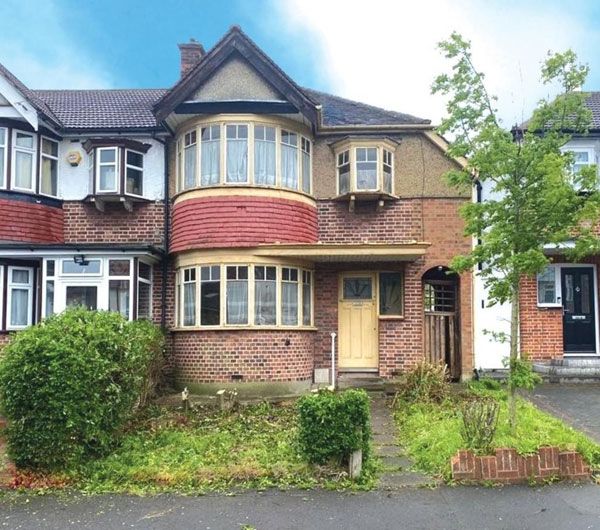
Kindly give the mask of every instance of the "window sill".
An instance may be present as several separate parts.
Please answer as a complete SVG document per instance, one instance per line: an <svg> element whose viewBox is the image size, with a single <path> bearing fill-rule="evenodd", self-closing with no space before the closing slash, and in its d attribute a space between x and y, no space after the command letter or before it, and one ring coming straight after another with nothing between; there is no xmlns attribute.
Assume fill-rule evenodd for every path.
<svg viewBox="0 0 600 530"><path fill-rule="evenodd" d="M378 316L379 320L399 321L407 320L406 319L404 315L380 315Z"/></svg>
<svg viewBox="0 0 600 530"><path fill-rule="evenodd" d="M281 186L265 185L249 183L220 183L215 185L203 186L198 186L187 188L183 190L179 190L171 197L174 201L188 193L193 192L204 192L208 195L211 191L218 190L230 190L234 189L239 190L255 190L262 191L279 192L293 194L308 198L314 201L314 196L301 190L294 189Z"/></svg>
<svg viewBox="0 0 600 530"><path fill-rule="evenodd" d="M242 325L236 326L233 325L229 326L191 326L185 327L179 326L170 329L174 332L199 331L278 331L317 331L319 328L312 326L268 326L246 325Z"/></svg>
<svg viewBox="0 0 600 530"><path fill-rule="evenodd" d="M542 309L563 309L563 308L562 304L537 304L537 308Z"/></svg>

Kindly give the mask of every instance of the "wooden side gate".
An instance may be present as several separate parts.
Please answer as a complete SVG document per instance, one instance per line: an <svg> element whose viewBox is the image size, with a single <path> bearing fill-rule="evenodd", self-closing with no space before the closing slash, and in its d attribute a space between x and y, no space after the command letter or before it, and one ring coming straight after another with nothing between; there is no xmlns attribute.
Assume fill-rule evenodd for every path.
<svg viewBox="0 0 600 530"><path fill-rule="evenodd" d="M459 379L461 374L460 351L460 329L457 308L457 282L444 280L430 280L424 279L424 349L425 357L429 362L446 364L452 379Z"/></svg>

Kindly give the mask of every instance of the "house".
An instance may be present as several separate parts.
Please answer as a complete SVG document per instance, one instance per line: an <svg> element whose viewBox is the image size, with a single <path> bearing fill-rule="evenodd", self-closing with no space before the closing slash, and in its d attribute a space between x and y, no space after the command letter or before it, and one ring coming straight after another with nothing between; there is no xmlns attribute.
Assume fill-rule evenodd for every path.
<svg viewBox="0 0 600 530"><path fill-rule="evenodd" d="M561 377L584 377L600 371L600 356L598 300L598 268L600 257L593 256L576 263L570 262L565 256L565 250L572 242L559 247L548 245L545 251L552 262L538 277L523 278L521 285L520 306L520 350L526 353L533 362L536 371ZM495 340L487 331L509 333L511 308L510 303L488 307L486 290L479 278L474 276L475 368L484 372L503 368L502 360L509 356L509 345ZM589 134L573 136L563 150L573 152L575 160L574 172L584 166L598 163L600 154L600 92L591 92L585 102L592 113L592 124ZM478 200L483 201L494 195L487 183L480 187L477 194Z"/></svg>
<svg viewBox="0 0 600 530"><path fill-rule="evenodd" d="M335 353L335 374L341 378L390 378L424 358L445 360L456 379L472 373L472 282L470 277L447 274L451 257L470 249L458 211L471 195L448 187L442 175L461 163L446 157L447 143L435 133L429 120L381 109L299 86L236 26L208 51L195 41L180 45L180 78L171 89L100 90L30 90L5 69L0 70L0 279L0 339L72 304L120 312L129 319L150 318L168 329L170 357L179 384L201 393L232 385L248 393L296 394L331 378L332 347Z"/></svg>

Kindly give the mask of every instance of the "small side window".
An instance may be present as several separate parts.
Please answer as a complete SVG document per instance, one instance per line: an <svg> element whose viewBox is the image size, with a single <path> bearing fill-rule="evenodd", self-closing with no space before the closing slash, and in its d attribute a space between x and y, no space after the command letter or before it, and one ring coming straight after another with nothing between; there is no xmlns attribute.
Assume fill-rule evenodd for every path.
<svg viewBox="0 0 600 530"><path fill-rule="evenodd" d="M538 305L544 306L553 305L560 305L560 295L558 294L557 283L557 267L549 266L542 272L537 275L537 281Z"/></svg>

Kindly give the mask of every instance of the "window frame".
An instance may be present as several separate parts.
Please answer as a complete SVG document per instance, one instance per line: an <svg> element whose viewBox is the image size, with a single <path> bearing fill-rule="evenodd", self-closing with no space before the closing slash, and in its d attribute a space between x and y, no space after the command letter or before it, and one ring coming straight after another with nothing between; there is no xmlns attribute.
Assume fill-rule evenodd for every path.
<svg viewBox="0 0 600 530"><path fill-rule="evenodd" d="M6 269L7 278L6 283L7 287L6 291L7 295L6 306L6 330L8 331L25 329L33 324L33 296L35 281L35 275L34 268L14 265L8 265ZM27 290L27 325L11 325L12 309L12 295L13 289ZM28 271L29 282L26 284L14 283L12 279L12 271Z"/></svg>
<svg viewBox="0 0 600 530"><path fill-rule="evenodd" d="M39 140L39 136L38 134L14 128L12 131L11 167L11 189L18 191L30 193L36 193L37 187L37 151ZM17 166L16 162L17 156L17 152L25 153L31 155L31 188L24 188L16 185L16 170ZM16 140L18 134L23 134L31 137L33 141L33 148L26 148L18 146Z"/></svg>
<svg viewBox="0 0 600 530"><path fill-rule="evenodd" d="M383 270L377 272L377 314L379 319L386 320L394 320L403 319L405 314L405 273L401 270ZM392 314L383 314L381 311L381 303L382 299L381 294L381 276L386 274L389 275L395 274L400 276L400 312Z"/></svg>
<svg viewBox="0 0 600 530"><path fill-rule="evenodd" d="M116 146L107 146L105 147L99 147L95 148L95 194L101 195L106 194L120 194L120 189L121 174L120 167L120 154L121 148ZM101 173L100 168L107 166L115 166L115 189L101 189L100 185L101 179ZM115 151L115 162L107 163L101 161L101 153L104 151Z"/></svg>
<svg viewBox="0 0 600 530"><path fill-rule="evenodd" d="M41 135L40 139L39 166L39 194L50 197L56 198L60 195L59 190L60 174L60 142L47 136ZM42 191L42 181L43 162L44 158L51 160L56 162L56 195L49 194ZM57 148L57 155L55 156L45 153L43 149L44 141L55 143Z"/></svg>
<svg viewBox="0 0 600 530"><path fill-rule="evenodd" d="M251 134L250 130L254 131L254 124L247 122L226 122L223 126L219 140L220 144L220 152L224 150L223 161L223 169L219 171L220 175L220 183L230 186L246 186L251 183L250 174L250 166L251 160L250 151L251 147L254 148L254 138ZM245 139L238 136L240 127L246 127L246 172L244 181L228 181L228 157L229 141L237 141ZM235 127L236 138L228 138L228 127Z"/></svg>
<svg viewBox="0 0 600 530"><path fill-rule="evenodd" d="M144 173L145 153L132 149L128 148L124 148L124 164L123 177L124 187L123 191L125 195L136 197L143 197L144 191ZM127 178L128 180L127 171L128 169L132 169L140 172L140 177L141 181L140 185L141 193L138 194L127 191ZM136 166L128 163L128 153L130 152L141 156L142 163L141 167Z"/></svg>
<svg viewBox="0 0 600 530"><path fill-rule="evenodd" d="M140 293L139 284L141 283L149 285L149 312L147 320L152 321L153 315L153 265L139 258L134 265L135 269L134 273L136 282L135 291L135 314L136 320L140 318L139 313L139 303ZM141 276L139 271L142 264L148 266L150 271L149 278L144 278Z"/></svg>
<svg viewBox="0 0 600 530"><path fill-rule="evenodd" d="M10 131L8 127L0 127L0 130L4 130L4 143L0 145L0 149L3 149L2 164L2 171L0 174L0 189L7 189L8 185L8 159L9 137ZM1 313L0 318L1 320Z"/></svg>
<svg viewBox="0 0 600 530"><path fill-rule="evenodd" d="M536 274L536 306L542 308L563 308L562 299L561 268L560 264L549 264L545 270L552 269L554 272L554 302L539 302L539 279L542 273Z"/></svg>

